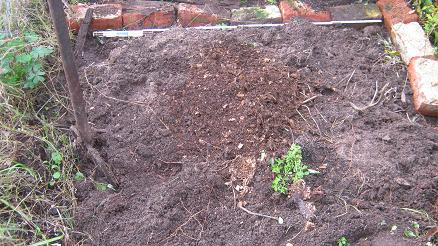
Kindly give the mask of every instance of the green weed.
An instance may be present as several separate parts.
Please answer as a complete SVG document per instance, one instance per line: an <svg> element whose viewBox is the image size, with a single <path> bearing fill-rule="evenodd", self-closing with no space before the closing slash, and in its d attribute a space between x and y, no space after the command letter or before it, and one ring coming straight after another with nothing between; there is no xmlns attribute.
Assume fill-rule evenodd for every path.
<svg viewBox="0 0 438 246"><path fill-rule="evenodd" d="M407 238L416 238L420 236L419 228L419 224L417 222L413 222L411 226L411 228L406 228L404 231L403 235Z"/></svg>
<svg viewBox="0 0 438 246"><path fill-rule="evenodd" d="M348 239L344 236L343 236L339 238L337 242L338 246L350 246L350 243Z"/></svg>
<svg viewBox="0 0 438 246"><path fill-rule="evenodd" d="M306 176L310 174L306 165L302 164L302 160L301 147L296 144L292 144L286 155L281 158L276 158L273 162L271 166L271 170L276 175L272 183L272 187L275 192L278 192L283 194L287 194L289 189L289 185L302 179Z"/></svg>
<svg viewBox="0 0 438 246"><path fill-rule="evenodd" d="M427 35L431 40L434 44L436 46L438 46L438 5L431 0L415 0L414 5L423 25L425 31Z"/></svg>
<svg viewBox="0 0 438 246"><path fill-rule="evenodd" d="M44 59L53 52L53 49L39 44L40 37L34 33L27 33L22 36L24 37L12 38L7 38L5 34L0 34L0 57L2 58L0 61L0 81L9 85L22 87L26 89L32 89L45 80L45 73L43 69L43 63Z"/></svg>
<svg viewBox="0 0 438 246"><path fill-rule="evenodd" d="M266 4L267 3L271 5L276 5L277 4L277 0L266 0Z"/></svg>

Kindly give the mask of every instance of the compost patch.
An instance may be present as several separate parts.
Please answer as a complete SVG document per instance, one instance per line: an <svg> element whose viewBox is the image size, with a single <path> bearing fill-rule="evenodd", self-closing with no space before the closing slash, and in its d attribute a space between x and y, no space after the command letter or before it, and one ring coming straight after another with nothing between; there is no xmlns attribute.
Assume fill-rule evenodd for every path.
<svg viewBox="0 0 438 246"><path fill-rule="evenodd" d="M411 92L405 84L406 74L404 67L387 58L381 41L385 34L379 27L363 31L316 26L298 21L281 28L219 31L174 30L137 39L112 41L101 46L90 41L80 71L87 98L90 120L95 128L100 129L99 140L96 144L105 160L112 165L121 185L117 192L97 190L90 179L77 184L78 209L75 213L77 228L86 235L75 237L91 245L282 245L290 242L296 245L334 245L342 235L356 245L418 245L422 239L403 239L403 231L414 221L420 223L422 232L432 222L420 214L402 208L431 212L437 197L438 171L438 134L432 128L437 123L430 119L421 117L414 113L410 105ZM274 193L271 188L272 177L269 164L270 159L284 154L293 142L303 146L303 161L311 168L321 173L304 178L312 194L307 201L316 207L315 217L305 219L294 199ZM235 206L240 200L251 211L284 218L285 223L280 225L274 220L250 215ZM361 112L353 108L367 106L377 90L380 103ZM236 185L247 186L245 192L232 191ZM314 229L303 230L307 221L314 223ZM94 173L96 181L105 181L99 173ZM390 233L392 225L397 225L397 232ZM87 170L88 177L92 176L92 170Z"/></svg>

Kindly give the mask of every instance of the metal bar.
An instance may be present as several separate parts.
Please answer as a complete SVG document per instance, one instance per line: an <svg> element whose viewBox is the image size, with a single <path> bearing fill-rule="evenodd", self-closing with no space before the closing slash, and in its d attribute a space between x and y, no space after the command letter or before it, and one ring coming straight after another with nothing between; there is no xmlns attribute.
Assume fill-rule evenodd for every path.
<svg viewBox="0 0 438 246"><path fill-rule="evenodd" d="M70 98L74 112L77 128L82 141L86 144L91 144L92 138L90 127L88 123L86 110L85 108L86 104L84 99L82 90L80 85L78 71L75 63L67 26L62 1L58 0L48 0L49 7L57 38L58 40L61 57L65 75L67 82L70 95Z"/></svg>
<svg viewBox="0 0 438 246"><path fill-rule="evenodd" d="M93 36L98 37L140 37L147 33L162 32L167 31L172 29L166 28L164 29L147 29L131 31L97 31L93 33ZM281 23L279 24L251 24L228 26L208 26L194 27L184 28L187 30L231 30L241 28L256 28L277 27L281 27L287 24ZM383 20L352 20L350 21L341 21L319 22L311 22L312 24L322 26L334 25L345 24L368 24L381 23Z"/></svg>

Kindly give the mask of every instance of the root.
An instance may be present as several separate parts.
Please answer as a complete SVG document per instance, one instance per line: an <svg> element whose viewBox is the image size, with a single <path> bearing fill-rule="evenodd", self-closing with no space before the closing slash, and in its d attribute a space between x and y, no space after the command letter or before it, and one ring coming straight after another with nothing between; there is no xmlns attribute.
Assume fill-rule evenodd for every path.
<svg viewBox="0 0 438 246"><path fill-rule="evenodd" d="M105 161L101 156L99 152L92 146L89 144L85 144L85 147L87 151L87 154L92 160L95 165L95 168L104 174L104 175L108 180L108 181L116 190L119 186L119 183L114 174L111 170L111 168ZM69 128L76 134L77 138L77 144L82 144L82 140L80 137L78 130L73 125Z"/></svg>
<svg viewBox="0 0 438 246"><path fill-rule="evenodd" d="M242 203L240 201L237 206L244 211L249 214L258 216L267 218L275 220L280 224L283 224L284 222L282 218L280 217L275 217L271 216L258 213L253 212L243 207Z"/></svg>
<svg viewBox="0 0 438 246"><path fill-rule="evenodd" d="M351 101L350 104L355 110L359 111L363 111L378 104L381 100L385 94L386 93L384 93L389 84L388 83L384 85L382 89L379 92L378 87L378 83L376 80L376 87L374 95L371 101L367 106L363 107L359 107L354 104ZM377 99L377 95L380 94L380 95Z"/></svg>

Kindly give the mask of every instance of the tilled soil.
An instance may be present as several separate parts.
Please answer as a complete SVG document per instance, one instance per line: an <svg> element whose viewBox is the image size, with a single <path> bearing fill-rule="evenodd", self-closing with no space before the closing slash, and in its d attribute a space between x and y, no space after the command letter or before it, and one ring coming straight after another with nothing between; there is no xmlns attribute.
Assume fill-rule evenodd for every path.
<svg viewBox="0 0 438 246"><path fill-rule="evenodd" d="M295 245L335 245L340 236L345 236L355 245L420 245L425 239L405 239L402 232L416 220L422 232L434 223L421 210L432 216L433 207L437 200L438 176L438 137L436 120L422 117L412 111L410 90L406 82L406 70L395 58L387 58L382 43L384 31L378 27L357 30L315 26L298 21L281 28L226 31L202 31L178 29L137 39L112 41L102 46L90 43L80 71L86 92L91 122L101 132L96 145L107 162L112 165L121 185L117 192L97 190L90 179L77 185L78 208L75 215L78 230L87 234L83 238L88 245L283 245L289 242ZM293 142L303 147L303 162L321 173L305 177L305 185L310 191L304 202L316 209L313 216L304 213L297 199L274 193L271 188L272 177L269 161L272 157L283 155ZM284 224L278 224L276 220L251 215L236 206L242 204L251 211L284 218ZM378 104L367 108L375 94ZM105 180L97 174L96 180Z"/></svg>

